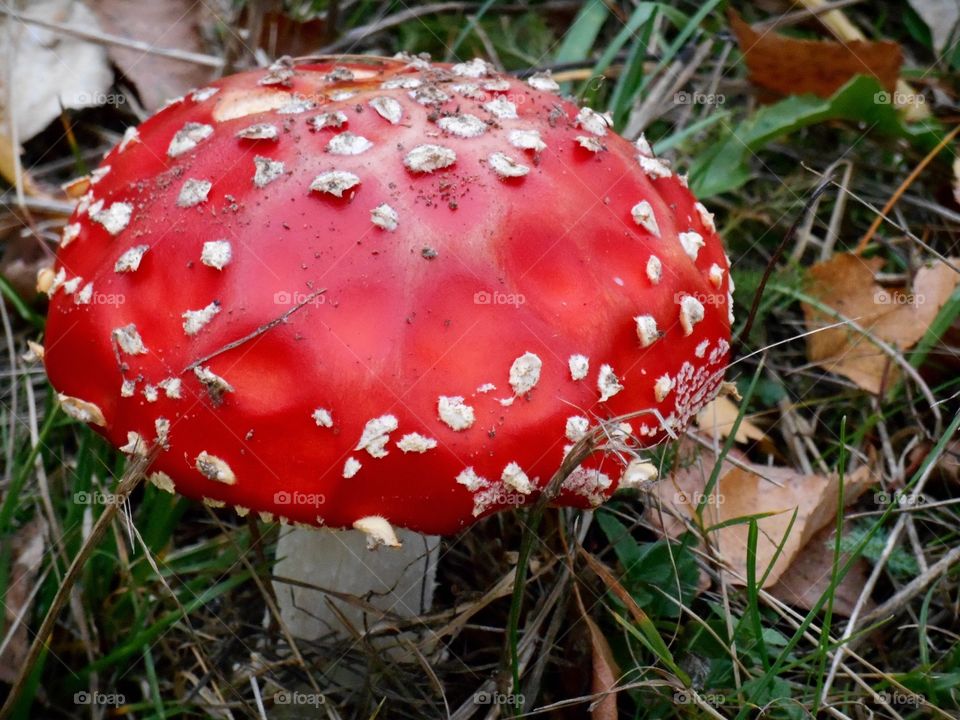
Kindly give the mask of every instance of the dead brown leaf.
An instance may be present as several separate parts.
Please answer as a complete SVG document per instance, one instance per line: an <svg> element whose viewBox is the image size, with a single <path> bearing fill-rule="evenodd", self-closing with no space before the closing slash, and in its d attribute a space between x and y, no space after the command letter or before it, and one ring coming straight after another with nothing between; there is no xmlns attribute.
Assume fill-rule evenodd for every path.
<svg viewBox="0 0 960 720"><path fill-rule="evenodd" d="M728 17L741 49L753 84L779 95L794 95L811 93L824 98L829 97L855 75L873 76L886 91L894 92L902 63L902 51L897 42L854 40L845 43L799 39L771 32L760 33L743 20L735 10L729 8Z"/></svg>
<svg viewBox="0 0 960 720"><path fill-rule="evenodd" d="M912 288L884 288L875 282L874 277L883 262L878 258L865 259L844 252L810 268L808 274L811 283L806 292L828 307L853 321L876 338L902 350L908 350L920 340L960 281L960 276L943 263L922 267L917 271ZM807 336L807 354L809 359L829 371L845 376L867 391L878 394L883 386L890 387L897 376L897 368L890 365L889 356L865 335L847 327L837 327ZM803 309L808 329L813 330L835 323L836 319L805 303Z"/></svg>
<svg viewBox="0 0 960 720"><path fill-rule="evenodd" d="M5 617L4 630L16 625L0 659L0 680L7 683L13 683L18 676L29 650L30 642L28 635L29 610L35 579L41 565L45 549L46 522L39 518L21 528L10 538L12 565L9 576L9 584L3 599Z"/></svg>
<svg viewBox="0 0 960 720"><path fill-rule="evenodd" d="M813 535L806 547L795 558L770 591L773 596L794 607L809 610L815 607L829 586L832 573L835 527L828 525ZM868 563L861 557L851 568L834 590L833 613L849 618L867 580ZM866 606L868 613L874 606L873 601L868 599ZM846 561L841 555L841 563Z"/></svg>
<svg viewBox="0 0 960 720"><path fill-rule="evenodd" d="M697 415L696 421L699 428L705 433L711 437L723 440L728 437L739 414L740 409L730 398L720 395L703 407ZM766 436L764 432L745 417L744 417L737 430L735 440L739 443L745 443L764 440Z"/></svg>
<svg viewBox="0 0 960 720"><path fill-rule="evenodd" d="M88 4L106 31L127 38L146 42L159 46L200 53L205 51L201 29L207 17L204 3L191 0L166 0L162 2L142 2L138 0L88 0ZM128 79L135 84L144 107L151 112L157 109L169 99L180 96L189 90L203 85L213 78L213 71L210 67L112 45L109 49L110 58Z"/></svg>
<svg viewBox="0 0 960 720"><path fill-rule="evenodd" d="M836 476L804 475L789 468L752 465L747 471L724 462L721 477L704 510L703 523L709 528L734 519L769 513L767 517L758 520L759 534L756 550L758 576L767 571L781 542L783 547L764 583L764 588L774 585L815 534L834 519L837 509L839 480ZM656 508L647 508L647 519L670 537L679 537L686 529L681 517L693 518L710 472L700 467L691 467L663 478L656 487L664 512L660 514ZM748 523L744 522L712 530L711 534L721 557L742 576L746 577L748 536ZM873 483L869 469L865 466L845 478L845 502L853 502ZM787 533L795 508L796 516L792 529ZM709 454L703 467L710 467ZM666 510L670 510L678 517L672 517Z"/></svg>

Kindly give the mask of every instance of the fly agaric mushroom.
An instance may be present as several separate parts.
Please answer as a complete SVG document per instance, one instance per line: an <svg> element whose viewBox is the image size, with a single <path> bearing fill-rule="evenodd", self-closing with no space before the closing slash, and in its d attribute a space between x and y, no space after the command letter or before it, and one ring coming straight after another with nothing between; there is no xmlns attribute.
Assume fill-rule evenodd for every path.
<svg viewBox="0 0 960 720"><path fill-rule="evenodd" d="M419 59L342 58L276 63L272 68L233 75L168 104L106 155L64 232L55 270L44 279L50 302L44 363L66 414L91 425L126 453L161 446L152 467L157 484L187 496L297 523L359 529L381 544L396 545L395 526L426 533L454 533L488 514L535 501L573 443L610 418L617 434L645 447L682 427L717 393L729 351L732 281L712 216L642 138L636 145L615 134L608 116L561 99L548 73L523 81L497 73L482 59L448 66ZM624 470L623 444L614 443L594 453L564 481L556 504L592 507L647 474Z"/></svg>

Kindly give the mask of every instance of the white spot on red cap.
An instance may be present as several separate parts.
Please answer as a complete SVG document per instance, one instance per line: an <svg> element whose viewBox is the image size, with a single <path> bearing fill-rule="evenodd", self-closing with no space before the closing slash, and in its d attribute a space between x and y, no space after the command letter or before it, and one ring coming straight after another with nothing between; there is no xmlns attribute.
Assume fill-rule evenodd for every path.
<svg viewBox="0 0 960 720"><path fill-rule="evenodd" d="M373 147L373 143L365 137L355 134L349 131L346 131L333 136L327 144L326 148L327 152L336 155L348 156L359 155Z"/></svg>
<svg viewBox="0 0 960 720"><path fill-rule="evenodd" d="M65 247L77 239L81 231L81 225L78 223L71 223L63 227L60 243L60 247Z"/></svg>
<svg viewBox="0 0 960 720"><path fill-rule="evenodd" d="M399 449L406 453L414 452L415 453L424 453L437 447L437 440L422 435L418 433L410 433L403 436L396 444Z"/></svg>
<svg viewBox="0 0 960 720"><path fill-rule="evenodd" d="M526 495L530 494L534 489L533 485L527 475L522 469L519 464L515 462L510 462L504 469L501 478L505 486L521 494Z"/></svg>
<svg viewBox="0 0 960 720"><path fill-rule="evenodd" d="M385 230L392 232L397 229L399 221L399 217L396 210L386 203L382 203L371 210L371 220L373 224Z"/></svg>
<svg viewBox="0 0 960 720"><path fill-rule="evenodd" d="M494 71L491 65L481 58L475 58L469 61L455 64L450 69L455 76L474 78L482 78L488 76Z"/></svg>
<svg viewBox="0 0 960 720"><path fill-rule="evenodd" d="M283 175L285 167L283 162L256 155L254 159L255 167L255 171L253 179L254 185L259 188L263 188Z"/></svg>
<svg viewBox="0 0 960 720"><path fill-rule="evenodd" d="M600 401L606 401L623 390L623 386L612 368L608 363L601 366L598 375L597 386L601 396Z"/></svg>
<svg viewBox="0 0 960 720"><path fill-rule="evenodd" d="M488 485L489 481L477 474L473 467L468 467L459 473L455 480L459 484L464 486L469 492L474 492Z"/></svg>
<svg viewBox="0 0 960 720"><path fill-rule="evenodd" d="M643 155L638 155L637 159L640 166L649 179L654 179L667 178L671 176L672 172L668 166L662 161L656 158L650 157Z"/></svg>
<svg viewBox="0 0 960 720"><path fill-rule="evenodd" d="M560 89L560 85L553 79L550 70L533 74L527 80L528 84L535 89L545 92L556 92Z"/></svg>
<svg viewBox="0 0 960 720"><path fill-rule="evenodd" d="M657 238L661 238L661 233L651 204L646 200L642 200L632 208L631 214L636 224L644 228L652 235Z"/></svg>
<svg viewBox="0 0 960 720"><path fill-rule="evenodd" d="M204 241L201 253L201 262L206 266L221 270L232 260L232 250L231 243L227 240Z"/></svg>
<svg viewBox="0 0 960 720"><path fill-rule="evenodd" d="M182 185L177 201L177 206L184 208L190 208L206 201L209 193L212 187L212 183L207 180L189 178Z"/></svg>
<svg viewBox="0 0 960 720"><path fill-rule="evenodd" d="M130 221L132 216L133 206L124 202L117 202L113 203L106 209L99 209L102 205L102 201L98 201L98 203L90 208L90 217L96 222L103 226L111 235L116 236L126 228ZM93 207L97 207L96 211Z"/></svg>
<svg viewBox="0 0 960 720"><path fill-rule="evenodd" d="M220 89L216 87L205 87L193 91L190 96L194 102L203 102L214 96Z"/></svg>
<svg viewBox="0 0 960 720"><path fill-rule="evenodd" d="M131 248L124 252L117 260L114 267L115 272L133 272L139 269L140 264L144 255L149 248L149 245L139 245Z"/></svg>
<svg viewBox="0 0 960 720"><path fill-rule="evenodd" d="M352 478L358 473L362 466L362 464L355 457L348 457L344 464L342 472L342 476L347 479Z"/></svg>
<svg viewBox="0 0 960 720"><path fill-rule="evenodd" d="M512 178L524 176L529 173L530 168L518 162L502 152L494 152L488 158L488 163L497 175L504 178Z"/></svg>
<svg viewBox="0 0 960 720"><path fill-rule="evenodd" d="M598 138L579 135L576 138L577 143L583 148L591 152L598 153L606 150L605 146Z"/></svg>
<svg viewBox="0 0 960 720"><path fill-rule="evenodd" d="M165 393L168 398L173 399L181 399L181 389L182 383L180 378L175 377L171 377L160 381L158 385Z"/></svg>
<svg viewBox="0 0 960 720"><path fill-rule="evenodd" d="M565 431L566 438L575 443L585 437L589 429L590 424L588 418L581 416L571 416L566 420Z"/></svg>
<svg viewBox="0 0 960 720"><path fill-rule="evenodd" d="M419 104L427 106L434 105L441 105L449 100L450 96L436 85L422 85L409 91L409 97Z"/></svg>
<svg viewBox="0 0 960 720"><path fill-rule="evenodd" d="M496 390L496 386L492 383L485 383L479 386L478 386L475 392L481 394L487 393Z"/></svg>
<svg viewBox="0 0 960 720"><path fill-rule="evenodd" d="M432 144L424 144L415 147L408 153L404 160L404 164L409 170L419 173L430 173L448 167L456 162L456 153L451 149L443 146Z"/></svg>
<svg viewBox="0 0 960 720"><path fill-rule="evenodd" d="M659 474L655 465L648 461L636 459L627 465L621 476L618 487L622 489L641 489L647 484L657 479Z"/></svg>
<svg viewBox="0 0 960 720"><path fill-rule="evenodd" d="M213 301L202 309L185 311L182 315L183 321L183 329L188 336L193 336L200 332L220 311L220 305L218 301Z"/></svg>
<svg viewBox="0 0 960 720"><path fill-rule="evenodd" d="M337 111L327 112L319 114L309 119L308 123L311 129L318 131L331 127L338 128L348 122L348 117L343 111Z"/></svg>
<svg viewBox="0 0 960 720"><path fill-rule="evenodd" d="M343 193L361 183L359 177L352 173L343 171L329 171L320 174L313 180L310 186L310 191L325 193L338 197L343 197Z"/></svg>
<svg viewBox="0 0 960 720"><path fill-rule="evenodd" d="M292 95L290 99L281 106L277 108L276 112L281 115L300 114L313 110L316 106L314 102L308 98L296 95ZM331 99L335 99L332 96L336 93L331 93Z"/></svg>
<svg viewBox="0 0 960 720"><path fill-rule="evenodd" d="M509 371L509 381L516 396L524 395L532 390L540 380L542 361L535 353L526 352L514 361Z"/></svg>
<svg viewBox="0 0 960 720"><path fill-rule="evenodd" d="M694 354L698 358L704 358L707 350L710 344L710 340L703 340L696 346Z"/></svg>
<svg viewBox="0 0 960 720"><path fill-rule="evenodd" d="M695 325L704 319L705 311L703 304L696 298L690 295L685 295L679 300L680 310L680 321L685 335L688 336L692 333Z"/></svg>
<svg viewBox="0 0 960 720"><path fill-rule="evenodd" d="M213 132L213 127L209 125L193 122L188 122L174 135L168 147L167 153L170 158L177 157L196 148L200 142L212 136Z"/></svg>
<svg viewBox="0 0 960 720"><path fill-rule="evenodd" d="M167 418L159 417L154 420L154 425L156 436L156 442L166 449L169 449L169 435L171 424Z"/></svg>
<svg viewBox="0 0 960 720"><path fill-rule="evenodd" d="M677 235L684 251L693 261L697 260L700 249L704 247L705 243L701 235L694 231L682 232Z"/></svg>
<svg viewBox="0 0 960 720"><path fill-rule="evenodd" d="M516 105L503 97L498 97L493 100L487 102L483 104L484 109L500 120L504 120L517 119L518 117Z"/></svg>
<svg viewBox="0 0 960 720"><path fill-rule="evenodd" d="M236 478L230 466L222 459L205 451L201 451L195 459L195 467L200 473L209 479L228 485L232 485L236 483Z"/></svg>
<svg viewBox="0 0 960 720"><path fill-rule="evenodd" d="M312 412L311 416L318 427L333 428L333 419L329 409L318 407Z"/></svg>
<svg viewBox="0 0 960 720"><path fill-rule="evenodd" d="M546 144L542 139L538 130L534 129L512 129L508 134L508 142L514 147L519 149L540 152L546 149Z"/></svg>
<svg viewBox="0 0 960 720"><path fill-rule="evenodd" d="M149 402L155 402L159 399L158 389L156 385L146 384L143 390L143 395L145 399Z"/></svg>
<svg viewBox="0 0 960 720"><path fill-rule="evenodd" d="M585 356L581 354L574 354L569 357L568 364L571 376L574 381L578 381L583 379L588 375L589 369L589 359Z"/></svg>
<svg viewBox="0 0 960 720"><path fill-rule="evenodd" d="M129 145L140 140L138 130L136 126L128 126L126 129L117 149L118 153L121 153L125 151Z"/></svg>
<svg viewBox="0 0 960 720"><path fill-rule="evenodd" d="M399 425L396 416L388 414L369 420L366 424L355 450L366 450L373 458L384 458L389 452L384 448L389 440L389 433L395 431Z"/></svg>
<svg viewBox="0 0 960 720"><path fill-rule="evenodd" d="M564 481L562 487L564 491L583 497L594 507L598 506L604 502L608 491L612 484L611 477L595 468L576 467Z"/></svg>
<svg viewBox="0 0 960 720"><path fill-rule="evenodd" d="M584 106L577 115L575 122L578 126L590 133L597 136L602 136L606 135L608 127L612 127L613 123L609 114L601 114L590 108Z"/></svg>
<svg viewBox="0 0 960 720"><path fill-rule="evenodd" d="M437 121L437 125L444 131L462 138L474 138L482 135L487 131L487 126L485 122L476 116L468 114L444 116Z"/></svg>
<svg viewBox="0 0 960 720"><path fill-rule="evenodd" d="M724 274L724 269L714 262L709 269L708 274L709 279L714 288L719 289L722 285Z"/></svg>
<svg viewBox="0 0 960 720"><path fill-rule="evenodd" d="M111 165L104 165L91 171L90 176L90 185L96 184L108 175L111 170Z"/></svg>
<svg viewBox="0 0 960 720"><path fill-rule="evenodd" d="M640 341L641 347L645 348L649 346L660 337L655 318L651 315L640 315L635 318L637 335Z"/></svg>
<svg viewBox="0 0 960 720"><path fill-rule="evenodd" d="M634 144L637 151L640 155L647 157L653 157L654 153L648 141L642 132Z"/></svg>
<svg viewBox="0 0 960 720"><path fill-rule="evenodd" d="M137 329L135 324L131 323L127 325L117 328L112 331L112 337L124 353L131 355L147 354L147 350Z"/></svg>
<svg viewBox="0 0 960 720"><path fill-rule="evenodd" d="M130 455L146 456L148 451L148 447L147 443L139 433L134 431L127 431L127 444L118 448L120 452Z"/></svg>
<svg viewBox="0 0 960 720"><path fill-rule="evenodd" d="M120 393L121 397L129 398L134 396L136 391L136 379L124 379L121 385L121 389Z"/></svg>
<svg viewBox="0 0 960 720"><path fill-rule="evenodd" d="M655 397L657 402L662 402L673 389L674 387L674 381L669 374L664 374L655 381L654 388Z"/></svg>
<svg viewBox="0 0 960 720"><path fill-rule="evenodd" d="M498 78L486 81L482 85L483 89L489 92L506 92L512 87L510 82L506 78L498 77Z"/></svg>
<svg viewBox="0 0 960 720"><path fill-rule="evenodd" d="M243 139L254 140L264 140L277 141L279 137L279 131L275 125L268 123L257 123L242 129L236 133L236 137Z"/></svg>
<svg viewBox="0 0 960 720"><path fill-rule="evenodd" d="M94 287L92 282L88 282L74 297L74 304L80 305L89 304L92 300Z"/></svg>
<svg viewBox="0 0 960 720"><path fill-rule="evenodd" d="M411 75L404 75L391 78L383 82L380 87L383 89L413 89L421 86L422 82L418 77Z"/></svg>
<svg viewBox="0 0 960 720"><path fill-rule="evenodd" d="M401 103L394 98L387 96L376 97L369 101L369 105L375 110L375 112L390 123L395 124L399 123L403 115L403 111Z"/></svg>
<svg viewBox="0 0 960 720"><path fill-rule="evenodd" d="M714 220L714 215L708 211L706 207L700 202L696 202L694 205L695 209L698 214L704 228L711 232L715 232L716 228Z"/></svg>
<svg viewBox="0 0 960 720"><path fill-rule="evenodd" d="M465 404L463 396L440 396L438 399L438 415L440 420L456 431L462 431L468 429L474 424L475 418L474 409L470 406Z"/></svg>
<svg viewBox="0 0 960 720"><path fill-rule="evenodd" d="M234 388L230 383L220 376L212 372L208 367L199 366L194 368L194 373L200 383L204 386L214 403L219 403L225 393L230 393L234 392Z"/></svg>
<svg viewBox="0 0 960 720"><path fill-rule="evenodd" d="M654 255L651 255L648 260L646 267L646 274L651 283L655 285L660 282L662 275L662 264L658 257Z"/></svg>
<svg viewBox="0 0 960 720"><path fill-rule="evenodd" d="M102 426L106 426L106 421L102 412L96 404L60 393L58 393L57 397L61 407L65 414L70 417L81 422L90 423Z"/></svg>
<svg viewBox="0 0 960 720"><path fill-rule="evenodd" d="M369 516L356 520L353 524L353 528L366 534L367 538L367 547L369 551L381 545L389 547L401 547L401 543L398 539L391 525L387 519L381 516Z"/></svg>

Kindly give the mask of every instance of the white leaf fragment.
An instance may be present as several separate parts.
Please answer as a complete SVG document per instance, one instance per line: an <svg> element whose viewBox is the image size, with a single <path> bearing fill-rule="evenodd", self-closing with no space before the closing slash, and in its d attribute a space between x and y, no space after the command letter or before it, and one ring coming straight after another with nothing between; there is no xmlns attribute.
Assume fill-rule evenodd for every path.
<svg viewBox="0 0 960 720"><path fill-rule="evenodd" d="M465 430L472 426L475 421L475 414L474 409L470 406L465 404L463 396L439 396L438 401L438 413L439 419L455 431L460 431Z"/></svg>
<svg viewBox="0 0 960 720"><path fill-rule="evenodd" d="M365 450L374 458L384 458L389 452L384 448L389 440L389 433L395 431L398 427L398 421L395 416L387 414L370 420L366 423L360 439L355 448L356 451Z"/></svg>
<svg viewBox="0 0 960 720"><path fill-rule="evenodd" d="M149 248L149 245L137 245L124 252L117 260L114 267L115 272L134 272L138 270L143 257Z"/></svg>

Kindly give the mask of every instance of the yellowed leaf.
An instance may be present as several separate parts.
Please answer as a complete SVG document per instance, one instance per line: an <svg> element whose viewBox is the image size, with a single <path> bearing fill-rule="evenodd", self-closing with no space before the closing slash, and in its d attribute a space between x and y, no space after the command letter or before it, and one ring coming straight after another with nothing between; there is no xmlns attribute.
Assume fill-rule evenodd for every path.
<svg viewBox="0 0 960 720"><path fill-rule="evenodd" d="M782 542L783 548L763 586L774 585L809 540L822 528L834 520L837 508L839 480L836 476L804 475L788 468L752 465L746 470L725 463L720 480L708 499L703 518L705 526L712 527L730 520L767 513L774 513L758 520L759 534L756 551L758 576L765 572ZM670 537L679 537L686 529L681 517L693 518L709 476L709 463L702 467L689 468L664 478L657 487L664 513L654 508L647 509L647 519ZM747 575L748 522L743 522L710 531L722 559L743 576ZM853 502L872 482L868 467L864 466L845 478L845 502ZM793 526L787 535L794 509L798 511ZM668 509L678 517L670 517Z"/></svg>
<svg viewBox="0 0 960 720"><path fill-rule="evenodd" d="M901 350L908 350L921 339L960 280L960 276L942 262L919 268L912 287L882 287L874 279L883 262L880 258L865 259L844 252L809 269L810 286L806 292L842 316L852 320L877 339ZM890 387L897 376L897 367L890 365L890 358L876 343L862 333L849 327L839 327L814 333L807 337L807 353L809 359L829 371L845 376L862 388L876 394L885 386ZM835 318L805 303L803 309L808 330L816 330L837 322Z"/></svg>
<svg viewBox="0 0 960 720"><path fill-rule="evenodd" d="M698 427L705 433L712 437L723 440L728 437L739 414L740 408L726 396L718 396L700 410L696 420ZM739 426L735 437L737 443L747 443L752 440L759 441L766 437L764 432L745 417L744 417Z"/></svg>

